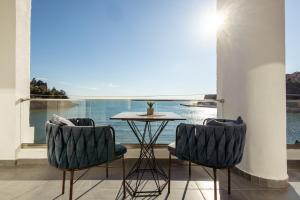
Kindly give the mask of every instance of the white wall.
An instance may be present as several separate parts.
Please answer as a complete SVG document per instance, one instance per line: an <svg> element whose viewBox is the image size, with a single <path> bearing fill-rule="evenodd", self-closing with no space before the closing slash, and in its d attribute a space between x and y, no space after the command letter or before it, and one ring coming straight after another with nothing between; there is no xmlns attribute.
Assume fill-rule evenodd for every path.
<svg viewBox="0 0 300 200"><path fill-rule="evenodd" d="M19 97L28 97L29 93L29 58L30 60L29 52L30 40L29 36L30 28L30 10L31 0L0 0L0 31L1 29L0 41L0 109L0 160L14 160L16 157L16 150L20 143L20 131L23 123L20 119L20 105L18 101Z"/></svg>
<svg viewBox="0 0 300 200"><path fill-rule="evenodd" d="M14 146L16 129L15 116L15 66L15 49L16 27L15 2L10 0L0 0L0 25L1 29L0 44L0 70L1 68L0 77L0 139L0 159L5 160L10 160L15 158L15 150Z"/></svg>
<svg viewBox="0 0 300 200"><path fill-rule="evenodd" d="M235 118L241 115L247 124L247 135L243 161L238 167L242 170L248 173L259 177L276 180L282 180L287 179L286 148L286 122L285 89L285 17L284 0L218 0L218 11L225 15L225 23L223 29L218 32L217 49L217 86L218 98L226 99L223 107L219 106L218 111L226 118Z"/></svg>
<svg viewBox="0 0 300 200"><path fill-rule="evenodd" d="M287 160L300 160L300 149L287 149Z"/></svg>
<svg viewBox="0 0 300 200"><path fill-rule="evenodd" d="M24 98L23 99L30 97L30 37L31 29L30 31L31 21L31 0L16 0L16 99ZM33 143L34 139L34 131L33 127L29 127L29 110L30 102L26 101L18 104L16 116L17 123L21 125L17 129L16 148L22 143Z"/></svg>

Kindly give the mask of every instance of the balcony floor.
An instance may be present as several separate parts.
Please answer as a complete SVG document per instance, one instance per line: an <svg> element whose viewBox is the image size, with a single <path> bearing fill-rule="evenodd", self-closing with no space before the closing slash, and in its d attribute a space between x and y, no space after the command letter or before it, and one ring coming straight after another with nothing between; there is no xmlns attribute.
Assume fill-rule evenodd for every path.
<svg viewBox="0 0 300 200"><path fill-rule="evenodd" d="M59 195L61 191L61 182L62 172L49 166L45 163L41 162L34 164L24 162L14 167L0 167L0 199L44 200L49 199L68 199L68 191L69 187L68 180L66 180L66 190L63 196ZM300 166L289 166L288 172L290 177L288 190L267 189L251 183L245 179L233 173L231 185L232 189L231 195L227 195L227 173L223 170L218 170L218 199L249 200L280 200L291 199L293 200L300 199ZM187 163L173 158L171 188L171 193L167 197L167 187L162 194L154 199L169 199L208 200L213 199L213 181L210 176L212 175L212 169L194 165L192 167L192 177L191 181L187 182L188 170ZM74 184L74 188L73 199L122 199L120 194L122 173L120 161L116 161L111 164L109 171L109 179L105 179L105 167L94 167L80 180ZM134 162L138 152L137 149L130 149L126 157L126 172ZM160 149L156 151L160 163L167 169L167 150ZM81 175L84 171L75 172L75 178ZM150 181L149 184L155 184ZM150 199L148 198L139 198L142 199ZM127 199L131 199L128 195Z"/></svg>

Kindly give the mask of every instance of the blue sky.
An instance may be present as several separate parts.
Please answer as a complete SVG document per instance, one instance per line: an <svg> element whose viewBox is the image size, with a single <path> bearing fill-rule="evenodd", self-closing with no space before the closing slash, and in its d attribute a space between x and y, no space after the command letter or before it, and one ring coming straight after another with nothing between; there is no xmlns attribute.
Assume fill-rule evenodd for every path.
<svg viewBox="0 0 300 200"><path fill-rule="evenodd" d="M169 95L196 94L212 93L216 91L216 47L214 35L205 33L205 14L215 10L215 1L211 0L94 0L85 1L74 0L32 0L31 62L31 76L45 80L52 86L66 90L69 95L90 96L104 96ZM300 57L296 55L300 50L300 24L298 11L300 7L300 0L287 0L287 72L299 70L300 66Z"/></svg>
<svg viewBox="0 0 300 200"><path fill-rule="evenodd" d="M286 0L286 53L286 69L287 73L291 73L296 71L300 71L300 18L300 0Z"/></svg>

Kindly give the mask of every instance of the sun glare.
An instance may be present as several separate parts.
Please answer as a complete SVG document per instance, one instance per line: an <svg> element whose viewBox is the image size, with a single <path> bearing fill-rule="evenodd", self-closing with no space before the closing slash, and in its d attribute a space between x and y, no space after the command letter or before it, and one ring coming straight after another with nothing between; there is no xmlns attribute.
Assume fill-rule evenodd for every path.
<svg viewBox="0 0 300 200"><path fill-rule="evenodd" d="M225 18L224 14L214 12L216 13L213 13L207 14L205 18L204 19L204 28L205 32L206 32L211 35L212 34L216 34L217 32L222 30L224 26L225 22Z"/></svg>
<svg viewBox="0 0 300 200"><path fill-rule="evenodd" d="M215 27L216 31L222 30L223 27L225 23L225 16L221 13L217 13L214 17L214 21L216 28Z"/></svg>

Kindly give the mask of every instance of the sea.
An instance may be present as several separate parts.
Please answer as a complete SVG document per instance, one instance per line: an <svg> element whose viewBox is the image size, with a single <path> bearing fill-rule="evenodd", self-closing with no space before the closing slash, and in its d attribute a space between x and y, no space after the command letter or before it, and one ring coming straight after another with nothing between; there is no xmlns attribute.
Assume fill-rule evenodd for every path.
<svg viewBox="0 0 300 200"><path fill-rule="evenodd" d="M114 100L92 99L90 100L78 100L74 101L70 104L62 104L58 103L54 106L48 106L40 108L36 108L35 106L31 106L30 111L30 126L34 128L34 144L43 144L46 142L45 129L45 122L51 118L53 114L56 114L68 118L83 118L85 117L94 119L96 125L111 125L115 130L116 142L128 144L134 144L138 143L136 138L125 121L113 120L109 119L113 116L121 112L126 112L130 111L137 112L146 112L148 102L140 100L122 100L118 99ZM202 124L206 118L213 118L217 116L217 108L195 107L190 107L182 105L190 102L185 101L155 101L154 108L155 112L174 112L187 119L184 121L175 121L169 122L159 137L157 141L158 144L166 144L175 141L175 131L178 124L183 122L185 123ZM300 140L300 113L287 113L287 144L294 144L296 140ZM157 122L152 122L152 131L158 128L160 124ZM136 125L142 130L144 124L141 122ZM35 103L33 100L31 104Z"/></svg>

